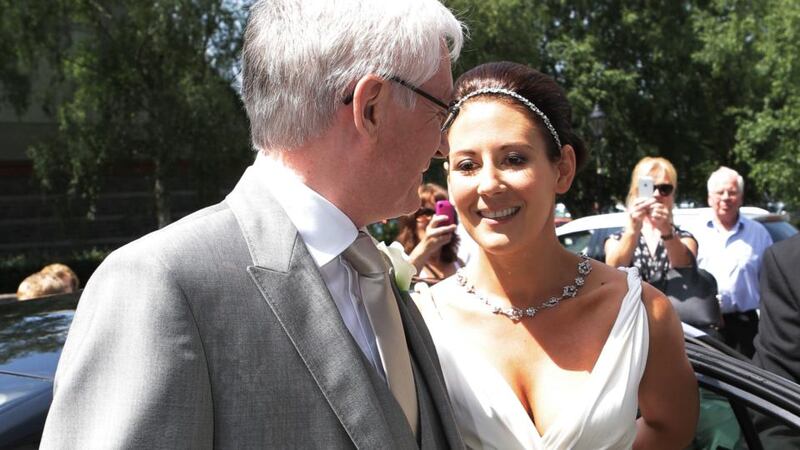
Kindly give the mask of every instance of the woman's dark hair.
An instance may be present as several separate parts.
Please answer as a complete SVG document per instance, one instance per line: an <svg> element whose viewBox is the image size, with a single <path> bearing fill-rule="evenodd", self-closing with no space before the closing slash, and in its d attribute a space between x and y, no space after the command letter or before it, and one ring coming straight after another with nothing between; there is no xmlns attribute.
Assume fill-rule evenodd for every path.
<svg viewBox="0 0 800 450"><path fill-rule="evenodd" d="M570 145L574 148L576 157L576 172L585 165L588 158L588 151L583 141L574 132L572 126L571 107L562 88L549 76L527 66L516 63L503 61L482 64L461 75L455 82L455 98L460 99L472 92L485 88L501 88L510 90L524 97L534 104L547 116L557 133L562 145ZM526 113L538 126L547 143L547 153L550 161L555 162L561 158L561 152L541 118L520 102L509 96L496 93L486 93L469 100L466 103L488 97L501 101Z"/></svg>
<svg viewBox="0 0 800 450"><path fill-rule="evenodd" d="M420 241L417 236L416 230L418 213L413 213L398 218L399 226L399 232L396 239L403 245L406 254L410 254L413 249L418 245ZM437 184L431 183L425 183L420 186L418 190L421 208L434 208L436 201L448 199L447 191ZM441 249L440 258L442 262L449 264L457 260L458 243L458 235L454 234L450 242L444 245Z"/></svg>

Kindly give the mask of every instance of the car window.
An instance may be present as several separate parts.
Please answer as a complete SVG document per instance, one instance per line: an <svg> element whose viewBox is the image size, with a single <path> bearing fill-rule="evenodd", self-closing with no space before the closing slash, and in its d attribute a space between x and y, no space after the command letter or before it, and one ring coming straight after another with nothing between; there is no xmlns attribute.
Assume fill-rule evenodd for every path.
<svg viewBox="0 0 800 450"><path fill-rule="evenodd" d="M787 222L783 221L773 221L769 222L762 222L762 223L769 233L774 243L786 239L798 233L798 230L793 227L792 225Z"/></svg>
<svg viewBox="0 0 800 450"><path fill-rule="evenodd" d="M622 230L622 227L612 227L610 228L603 228L595 230L586 255L601 262L605 262L605 243L609 236Z"/></svg>
<svg viewBox="0 0 800 450"><path fill-rule="evenodd" d="M597 260L603 262L605 261L605 251L604 247L605 241L610 235L621 230L619 226L618 227L602 228L590 230L585 230L564 234L558 237L562 245L568 250L577 254L584 254L589 257Z"/></svg>
<svg viewBox="0 0 800 450"><path fill-rule="evenodd" d="M585 253L591 239L592 232L588 230L566 234L558 237L560 242L567 250L577 254Z"/></svg>
<svg viewBox="0 0 800 450"><path fill-rule="evenodd" d="M739 401L701 386L700 391L700 414L694 438L689 448L698 450L747 449L777 449L800 448L800 432L795 426L789 425L780 418L780 411L776 409L769 413L758 412Z"/></svg>

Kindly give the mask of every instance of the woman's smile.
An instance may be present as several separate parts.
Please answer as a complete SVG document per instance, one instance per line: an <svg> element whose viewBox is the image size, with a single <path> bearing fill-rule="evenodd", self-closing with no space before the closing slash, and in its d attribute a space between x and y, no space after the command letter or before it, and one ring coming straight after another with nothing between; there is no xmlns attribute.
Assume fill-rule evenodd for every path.
<svg viewBox="0 0 800 450"><path fill-rule="evenodd" d="M521 207L512 207L508 208L489 210L491 209L478 210L477 213L479 216L490 224L496 224L508 222L510 220L521 210Z"/></svg>

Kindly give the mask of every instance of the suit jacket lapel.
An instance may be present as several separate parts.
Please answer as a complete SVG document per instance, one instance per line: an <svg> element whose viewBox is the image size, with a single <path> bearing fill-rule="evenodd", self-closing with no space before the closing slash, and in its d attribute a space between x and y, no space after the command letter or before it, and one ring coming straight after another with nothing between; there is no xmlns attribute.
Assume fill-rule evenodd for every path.
<svg viewBox="0 0 800 450"><path fill-rule="evenodd" d="M248 168L239 183L226 200L234 213L245 237L254 263L247 270L278 320L322 392L357 448L378 448L391 441L391 434L368 374L359 350L346 328L314 262L296 230L252 168Z"/></svg>
<svg viewBox="0 0 800 450"><path fill-rule="evenodd" d="M456 425L454 413L448 395L433 341L421 315L414 304L408 293L399 291L396 285L392 283L406 334L406 338L412 357L417 363L417 368L424 378L435 409L431 414L438 414L441 423L450 449L463 449L463 440ZM424 439L426 434L422 433L422 428L438 422L429 419L429 424L421 424L420 431L421 435ZM422 448L426 448L426 441L422 440Z"/></svg>

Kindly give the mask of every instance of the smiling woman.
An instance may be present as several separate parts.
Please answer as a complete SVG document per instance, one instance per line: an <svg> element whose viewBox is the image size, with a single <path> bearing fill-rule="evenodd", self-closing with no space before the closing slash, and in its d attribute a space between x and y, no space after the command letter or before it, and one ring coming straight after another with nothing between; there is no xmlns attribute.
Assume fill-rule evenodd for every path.
<svg viewBox="0 0 800 450"><path fill-rule="evenodd" d="M680 448L690 441L697 415L697 388L684 350L680 325L668 301L657 291L643 284L636 269L622 271L567 252L555 237L554 213L555 195L568 192L576 172L587 160L586 148L571 128L571 111L563 90L550 78L525 66L512 63L488 63L471 70L456 81L456 100L448 122L450 197L466 230L479 247L477 255L454 276L429 289L419 284L416 299L436 342L448 388L468 447L547 449L564 448Z"/></svg>

